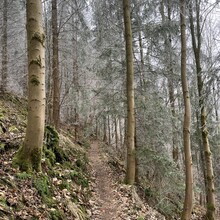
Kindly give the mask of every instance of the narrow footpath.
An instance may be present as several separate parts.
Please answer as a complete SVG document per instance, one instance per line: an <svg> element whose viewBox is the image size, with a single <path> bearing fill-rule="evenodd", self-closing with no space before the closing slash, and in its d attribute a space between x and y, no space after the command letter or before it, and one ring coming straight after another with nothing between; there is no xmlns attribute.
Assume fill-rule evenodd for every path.
<svg viewBox="0 0 220 220"><path fill-rule="evenodd" d="M142 202L136 193L133 187L118 183L115 176L113 172L108 164L108 157L104 153L100 147L98 141L94 141L91 145L91 148L88 155L89 159L92 178L91 184L92 196L90 200L90 204L92 208L91 213L91 220L145 220L157 220L155 219L161 220L166 219L156 211L147 205Z"/></svg>

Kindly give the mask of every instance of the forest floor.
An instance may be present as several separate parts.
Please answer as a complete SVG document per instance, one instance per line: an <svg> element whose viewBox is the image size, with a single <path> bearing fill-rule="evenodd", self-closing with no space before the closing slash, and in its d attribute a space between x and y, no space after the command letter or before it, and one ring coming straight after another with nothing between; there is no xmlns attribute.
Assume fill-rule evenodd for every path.
<svg viewBox="0 0 220 220"><path fill-rule="evenodd" d="M91 141L82 137L80 141L75 141L71 128L63 128L58 137L51 127L46 126L45 138L42 159L42 173L33 173L20 172L17 168L12 165L14 156L22 142L25 134L26 120L27 113L26 109L26 100L9 94L0 98L0 220L60 220L165 220L165 217L147 204L139 196L135 187L123 184L125 174L123 164L114 157L106 150L112 146L107 146L96 140ZM192 220L201 220L202 218L198 216Z"/></svg>
<svg viewBox="0 0 220 220"><path fill-rule="evenodd" d="M166 219L163 216L143 202L138 195L134 187L130 186L120 183L121 179L118 179L118 176L110 166L108 162L108 156L104 152L101 145L98 141L94 141L91 145L91 147L88 154L88 158L90 162L90 171L92 176L91 181L92 198L90 199L90 203L92 208L91 213L91 220L142 220L146 219L153 220L157 219L160 220Z"/></svg>

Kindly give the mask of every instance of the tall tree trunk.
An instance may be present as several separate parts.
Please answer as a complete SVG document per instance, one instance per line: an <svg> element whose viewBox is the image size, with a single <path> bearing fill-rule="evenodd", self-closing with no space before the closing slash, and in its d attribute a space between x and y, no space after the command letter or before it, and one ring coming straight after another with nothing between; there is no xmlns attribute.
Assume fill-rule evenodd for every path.
<svg viewBox="0 0 220 220"><path fill-rule="evenodd" d="M27 0L27 5L26 3L27 11L26 9L27 17L27 31L28 53L28 72L29 76L28 81L28 108L27 125L26 134L24 142L22 146L19 150L14 159L15 164L17 164L22 171L29 171L33 170L37 171L41 171L41 158L43 142L44 134L45 112L45 48L44 44L45 38L42 22L42 5L41 0Z"/></svg>
<svg viewBox="0 0 220 220"><path fill-rule="evenodd" d="M117 116L115 116L114 120L115 134L115 141L116 149L118 149L119 143L118 130Z"/></svg>
<svg viewBox="0 0 220 220"><path fill-rule="evenodd" d="M46 78L46 123L51 124L52 124L53 120L53 106L52 108L53 96L52 80L52 76L51 53L51 37L49 37L53 34L51 34L51 30L49 27L49 21L47 13L47 3L45 2L43 3L44 7L45 27L45 33L47 37L46 40L46 49L45 47L46 53L46 67L47 65Z"/></svg>
<svg viewBox="0 0 220 220"><path fill-rule="evenodd" d="M178 163L179 152L177 144L177 138L175 122L176 115L175 104L174 86L173 79L174 74L173 72L173 68L172 49L172 38L170 33L166 34L165 32L165 50L167 54L168 52L168 61L166 65L168 72L167 78L168 82L168 86L169 100L171 108L172 120L172 146L173 144L172 150L172 154L174 162ZM164 10L164 0L162 0L161 3L161 11L162 21L165 25L167 23L166 18ZM167 5L167 10L168 14L167 18L169 23L171 23L171 4L170 0L168 0Z"/></svg>
<svg viewBox="0 0 220 220"><path fill-rule="evenodd" d="M190 0L190 10L189 8L190 14L190 25L192 41L193 48L196 64L197 84L199 99L200 118L201 126L202 140L204 151L204 155L206 170L205 172L206 176L206 182L205 187L206 185L207 210L206 216L208 220L214 220L215 218L215 212L216 208L215 201L215 197L214 176L212 162L212 157L210 148L209 143L208 135L207 120L207 116L204 98L203 84L201 63L200 59L201 49L201 39L200 16L200 2L197 0L195 1L196 7L196 35L195 32L194 22L193 15L192 7L192 3Z"/></svg>
<svg viewBox="0 0 220 220"><path fill-rule="evenodd" d="M4 0L3 5L3 17L2 34L2 74L1 85L0 89L2 93L6 92L7 88L7 77L8 67L7 69L8 61L7 43L8 39L7 38L7 27L8 19L7 21L8 11L8 0Z"/></svg>
<svg viewBox="0 0 220 220"><path fill-rule="evenodd" d="M52 67L53 77L53 124L57 130L59 130L60 124L60 88L59 69L59 61L58 42L58 37L57 10L57 0L52 0L52 23L53 49Z"/></svg>
<svg viewBox="0 0 220 220"><path fill-rule="evenodd" d="M110 115L107 116L108 126L108 143L110 146L111 142L111 128L110 119Z"/></svg>
<svg viewBox="0 0 220 220"><path fill-rule="evenodd" d="M134 77L133 64L132 43L132 31L131 27L130 8L130 4L129 0L123 0L124 23L125 29L126 52L127 77L127 131L127 160L126 179L126 183L129 184L133 185L135 181L135 163L136 165L135 158L135 139L134 141L135 133L135 126L134 97Z"/></svg>
<svg viewBox="0 0 220 220"><path fill-rule="evenodd" d="M103 132L103 142L106 143L107 143L107 129L106 120L106 116L104 116L103 119L103 127L104 125Z"/></svg>
<svg viewBox="0 0 220 220"><path fill-rule="evenodd" d="M186 23L185 19L186 13L186 5L185 0L180 0L180 14L181 36L181 75L182 89L184 102L185 112L184 116L183 135L184 152L185 158L185 195L184 206L181 218L181 220L188 220L192 217L191 216L193 205L193 179L192 166L191 145L190 138L191 116L191 109L190 98L187 79L186 66Z"/></svg>
<svg viewBox="0 0 220 220"><path fill-rule="evenodd" d="M197 122L196 120L197 128L197 138L199 147L200 157L200 165L203 177L204 183L204 187L205 191L204 189L205 192L207 188L206 171L205 166L206 168L205 162L204 153L202 145L201 134L200 129L201 131L200 126L199 113L200 112L196 111L196 118Z"/></svg>

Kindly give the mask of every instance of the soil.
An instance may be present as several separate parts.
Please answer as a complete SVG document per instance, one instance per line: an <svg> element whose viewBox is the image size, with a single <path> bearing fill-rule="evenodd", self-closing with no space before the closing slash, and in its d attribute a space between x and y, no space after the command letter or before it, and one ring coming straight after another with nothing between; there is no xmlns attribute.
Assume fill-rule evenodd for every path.
<svg viewBox="0 0 220 220"><path fill-rule="evenodd" d="M103 151L98 141L94 141L91 145L88 156L90 162L90 166L92 178L91 187L92 193L92 197L90 200L91 207L92 207L90 220L143 220L145 219L152 220L156 219L161 220L165 219L164 216L160 215L157 211L153 209L146 204L144 204L138 196L134 187L119 183L117 177L114 172L109 165L107 156Z"/></svg>

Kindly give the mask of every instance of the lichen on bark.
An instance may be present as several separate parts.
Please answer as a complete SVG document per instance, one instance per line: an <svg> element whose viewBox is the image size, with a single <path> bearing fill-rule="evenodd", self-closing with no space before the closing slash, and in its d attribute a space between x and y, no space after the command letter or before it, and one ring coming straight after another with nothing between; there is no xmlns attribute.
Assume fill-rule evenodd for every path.
<svg viewBox="0 0 220 220"><path fill-rule="evenodd" d="M32 37L32 40L36 40L41 43L41 44L44 48L45 36L43 33L35 32Z"/></svg>

